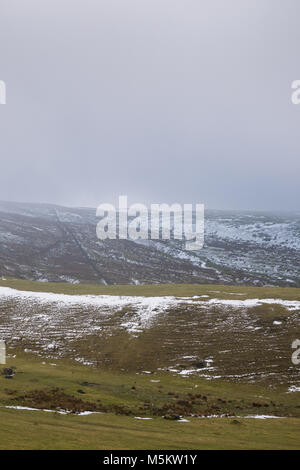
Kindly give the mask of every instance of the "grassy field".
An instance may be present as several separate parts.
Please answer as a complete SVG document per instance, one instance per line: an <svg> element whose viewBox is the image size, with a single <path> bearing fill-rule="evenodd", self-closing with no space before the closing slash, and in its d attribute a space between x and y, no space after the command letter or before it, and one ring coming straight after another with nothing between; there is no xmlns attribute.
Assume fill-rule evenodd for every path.
<svg viewBox="0 0 300 470"><path fill-rule="evenodd" d="M294 417L298 401L295 395L268 391L255 385L235 385L227 383L208 382L197 378L174 377L168 373L140 374L112 373L66 361L46 362L36 357L17 352L15 358L9 358L9 365L16 367L14 377L10 379L0 376L0 421L0 449L7 449L217 449L299 449L300 437L300 417ZM238 415L234 418L187 418L189 422L180 422L172 418L172 414L180 412L184 416L184 409L190 410L191 406L200 413L225 413ZM4 407L17 405L31 408L72 409L74 414L65 415L57 413L9 409ZM282 419L247 419L239 417L257 414L292 415ZM86 416L75 414L86 409L103 411ZM137 420L136 417L148 417L152 420ZM170 419L163 419L162 414Z"/></svg>
<svg viewBox="0 0 300 470"><path fill-rule="evenodd" d="M27 291L60 293L74 295L115 295L138 296L191 296L208 294L206 292L215 293L218 298L223 299L234 298L231 294L243 294L238 298L256 298L260 299L267 298L280 298L286 300L300 300L300 288L276 287L262 287L240 286L233 286L213 284L182 284L132 285L121 285L107 286L96 284L80 284L58 283L48 283L15 279L0 280L0 286L4 286Z"/></svg>
<svg viewBox="0 0 300 470"><path fill-rule="evenodd" d="M108 449L135 450L143 449L147 450L158 449L166 450L209 449L299 449L300 432L299 419L273 420L245 420L241 423L237 423L233 420L227 419L192 420L188 423L181 423L163 420L156 418L152 421L140 421L130 418L111 415L69 416L56 415L51 414L26 411L5 410L0 412L1 426L1 440L0 449L21 449L60 450L64 449L77 450L83 449L104 450Z"/></svg>
<svg viewBox="0 0 300 470"><path fill-rule="evenodd" d="M299 368L291 364L291 341L300 336L298 311L286 309L279 304L259 305L245 309L233 309L215 305L208 308L197 303L179 304L158 315L140 331L133 334L122 326L124 320L135 319L137 314L130 305L104 316L96 308L85 306L61 306L2 299L0 306L0 331L7 331L8 357L6 367L0 365L0 449L300 449L300 415L299 392L287 393L290 384L297 384ZM52 284L10 279L0 281L0 285L22 290L71 294L105 294L135 296L165 296L188 297L204 295L210 298L226 299L273 298L289 300L300 300L300 289L288 288L200 285L115 286ZM190 375L182 373L185 369L198 368L193 364L205 358L213 358L213 367L201 369ZM277 419L252 419L247 416L270 415ZM75 358L93 362L93 366L82 365ZM46 346L52 340L58 347L49 350ZM34 411L10 408L16 406L37 409ZM47 323L38 322L47 315ZM71 329L75 336L66 338ZM181 422L180 417L186 418L187 422ZM140 421L137 417L150 418ZM18 339L10 341L10 335ZM92 328L99 324L98 331Z"/></svg>

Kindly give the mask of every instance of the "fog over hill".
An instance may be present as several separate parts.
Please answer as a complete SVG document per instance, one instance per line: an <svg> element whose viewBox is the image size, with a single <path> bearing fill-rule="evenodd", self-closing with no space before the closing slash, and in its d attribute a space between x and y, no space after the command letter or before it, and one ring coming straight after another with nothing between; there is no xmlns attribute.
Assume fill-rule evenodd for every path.
<svg viewBox="0 0 300 470"><path fill-rule="evenodd" d="M173 240L167 241L143 240L136 241L126 240L99 240L96 235L96 225L99 220L96 216L96 210L91 208L69 208L55 205L0 202L0 274L4 277L14 277L42 281L87 282L109 284L178 283L216 283L262 285L300 286L300 213L276 213L241 211L205 211L205 247L199 251L186 251L182 242Z"/></svg>

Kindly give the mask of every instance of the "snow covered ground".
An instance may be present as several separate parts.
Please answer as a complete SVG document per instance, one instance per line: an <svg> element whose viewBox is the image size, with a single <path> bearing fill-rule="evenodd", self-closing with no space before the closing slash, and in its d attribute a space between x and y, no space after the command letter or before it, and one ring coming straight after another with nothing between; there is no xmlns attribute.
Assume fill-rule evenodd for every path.
<svg viewBox="0 0 300 470"><path fill-rule="evenodd" d="M185 250L185 243L177 240L162 241L152 240L98 240L96 236L97 220L94 209L70 208L47 205L21 204L0 202L0 254L2 262L0 275L42 281L58 281L74 283L87 281L111 284L186 283L196 282L205 283L265 285L300 286L300 213L272 213L237 211L205 211L205 244L202 250L190 252Z"/></svg>
<svg viewBox="0 0 300 470"><path fill-rule="evenodd" d="M48 358L56 358L68 355L85 364L94 364L96 354L105 354L103 343L99 346L92 342L90 351L78 345L78 341L87 341L91 337L100 339L108 336L112 338L112 346L106 343L110 356L112 348L119 346L114 341L122 331L126 331L132 339L137 339L147 330L151 336L150 348L162 357L161 363L163 369L184 377L190 375L196 374L208 380L215 380L219 378L242 381L255 381L259 378L284 383L291 387L290 392L298 390L299 370L291 362L291 342L300 334L299 323L300 301L271 298L260 299L254 298L240 299L233 293L227 295L236 298L220 299L215 291L200 296L180 297L168 296L156 297L101 295L70 295L41 292L20 291L6 287L0 287L0 337L5 339L11 347L22 346L28 352L34 352ZM151 372L150 364L145 362L143 369Z"/></svg>
<svg viewBox="0 0 300 470"><path fill-rule="evenodd" d="M252 308L263 304L274 305L280 305L289 311L300 310L300 301L276 299L247 299L245 300L209 298L206 295L206 300L200 300L203 296L184 297L164 296L153 297L131 296L97 295L73 295L59 294L47 292L41 292L21 291L7 287L0 287L0 300L13 299L22 302L23 305L42 304L52 306L52 314L40 314L40 318L44 321L51 321L52 315L55 316L55 311L58 313L60 308L75 306L84 308L91 307L95 308L99 314L111 314L125 307L134 309L137 318L136 322L122 323L122 325L133 331L137 328L146 328L152 318L157 315L162 313L167 309L181 305L196 305L207 308L213 305L236 308L239 309ZM274 324L280 324L280 322L274 322Z"/></svg>

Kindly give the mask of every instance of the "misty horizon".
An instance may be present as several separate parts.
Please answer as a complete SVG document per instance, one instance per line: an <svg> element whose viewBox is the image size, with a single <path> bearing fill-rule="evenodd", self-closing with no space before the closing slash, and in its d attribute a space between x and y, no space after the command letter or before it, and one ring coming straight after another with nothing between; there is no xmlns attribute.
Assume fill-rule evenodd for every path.
<svg viewBox="0 0 300 470"><path fill-rule="evenodd" d="M207 209L233 210L297 211L299 207L299 136L300 108L291 103L291 83L299 77L299 69L295 61L300 35L298 24L299 3L295 0L284 2L265 0L254 8L251 0L228 0L225 5L219 0L195 2L174 0L137 2L133 0L93 1L75 3L69 15L68 2L30 0L15 7L10 2L3 1L0 22L0 79L6 83L7 103L0 106L0 142L2 170L0 177L0 200L51 203L76 207L96 207L103 202L114 203L120 194L127 194L131 202L146 203L203 203Z"/></svg>
<svg viewBox="0 0 300 470"><path fill-rule="evenodd" d="M281 209L260 209L238 208L240 209L228 208L204 207L204 211L213 212L222 212L226 213L235 212L247 213L276 214L285 214L300 215L300 210L298 209L285 210ZM86 205L77 205L65 204L46 202L28 201L6 200L0 200L0 204L12 204L28 206L28 205L37 206L54 206L63 208L68 209L83 209L92 210L96 212L98 206ZM137 202L143 204L150 209L151 203L137 201L131 200L133 201L129 201L129 205L137 203ZM115 203L116 201L116 197L114 200L104 200L99 203ZM184 204L180 201L174 201L173 203ZM118 212L118 207L117 202L116 207ZM159 202L155 202L156 204L160 204ZM172 202L168 203L172 206ZM190 203L194 205L196 204Z"/></svg>

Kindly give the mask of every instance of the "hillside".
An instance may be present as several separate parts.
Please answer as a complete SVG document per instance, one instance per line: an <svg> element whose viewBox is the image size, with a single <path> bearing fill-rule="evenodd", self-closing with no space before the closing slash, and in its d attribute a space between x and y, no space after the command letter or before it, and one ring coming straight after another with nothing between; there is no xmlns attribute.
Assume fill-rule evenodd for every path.
<svg viewBox="0 0 300 470"><path fill-rule="evenodd" d="M86 208L67 208L59 206L0 202L0 276L32 280L76 283L85 282L105 284L209 283L255 285L300 286L300 214L282 214L239 212L207 211L205 218L205 247L197 252L184 251L184 245L178 241L162 241L98 240L96 236L96 227L98 220L95 215L95 210Z"/></svg>

